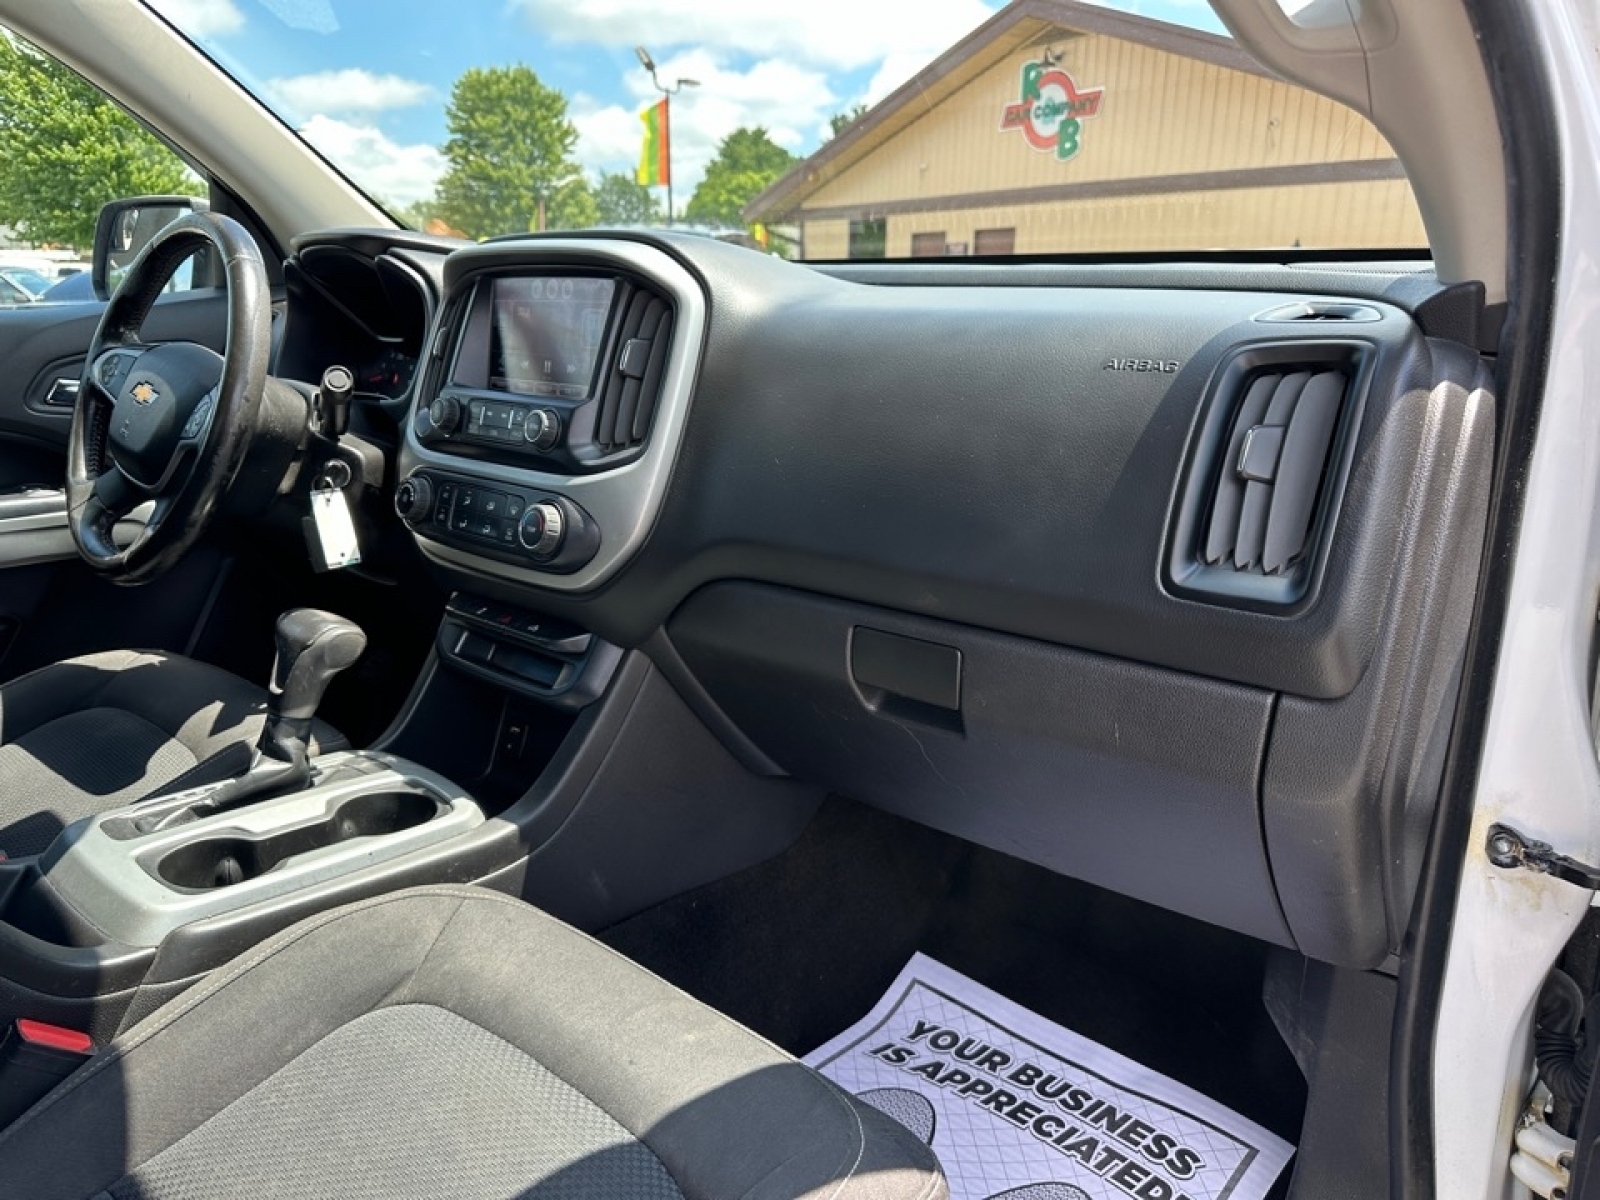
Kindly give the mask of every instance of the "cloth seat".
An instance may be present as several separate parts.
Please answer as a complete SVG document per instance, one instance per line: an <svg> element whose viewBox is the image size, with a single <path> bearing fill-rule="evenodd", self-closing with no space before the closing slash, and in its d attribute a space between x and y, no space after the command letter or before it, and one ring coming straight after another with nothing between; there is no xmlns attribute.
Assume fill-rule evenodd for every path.
<svg viewBox="0 0 1600 1200"><path fill-rule="evenodd" d="M908 1131L767 1043L611 950L516 899L479 889L440 886L394 893L306 920L262 944L134 1026L0 1135L0 1176L7 1194L39 1200L231 1200L318 1196L371 1200L411 1197L645 1200L935 1200L948 1194L932 1152Z"/></svg>
<svg viewBox="0 0 1600 1200"><path fill-rule="evenodd" d="M241 752L254 744L266 719L266 691L216 667L175 655L138 651L114 651L69 660L45 667L0 686L0 850L13 859L41 853L72 822L137 800L168 784L182 785L184 775L231 745ZM314 749L342 749L347 743L334 731L320 722L313 731Z"/></svg>

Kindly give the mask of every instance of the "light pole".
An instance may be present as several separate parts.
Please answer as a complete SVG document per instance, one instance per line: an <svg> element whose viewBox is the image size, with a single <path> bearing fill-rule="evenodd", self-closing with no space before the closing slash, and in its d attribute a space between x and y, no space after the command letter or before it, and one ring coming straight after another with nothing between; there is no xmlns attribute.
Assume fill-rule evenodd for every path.
<svg viewBox="0 0 1600 1200"><path fill-rule="evenodd" d="M671 133L670 98L685 87L699 87L699 81L691 78L681 78L676 80L669 86L662 84L658 78L656 64L644 46L636 46L636 54L642 66L649 72L653 86L665 97L666 111L666 141L668 208L667 218L669 226L674 216L671 158Z"/></svg>

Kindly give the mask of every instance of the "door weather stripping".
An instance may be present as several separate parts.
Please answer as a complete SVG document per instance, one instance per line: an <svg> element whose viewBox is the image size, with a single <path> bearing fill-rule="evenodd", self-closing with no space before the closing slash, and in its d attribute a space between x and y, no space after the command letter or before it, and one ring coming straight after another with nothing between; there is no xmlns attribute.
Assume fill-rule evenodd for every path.
<svg viewBox="0 0 1600 1200"><path fill-rule="evenodd" d="M1600 869L1559 853L1548 843L1527 838L1511 827L1496 823L1489 830L1486 848L1487 857L1493 866L1504 869L1521 868L1552 876L1590 891L1600 890Z"/></svg>

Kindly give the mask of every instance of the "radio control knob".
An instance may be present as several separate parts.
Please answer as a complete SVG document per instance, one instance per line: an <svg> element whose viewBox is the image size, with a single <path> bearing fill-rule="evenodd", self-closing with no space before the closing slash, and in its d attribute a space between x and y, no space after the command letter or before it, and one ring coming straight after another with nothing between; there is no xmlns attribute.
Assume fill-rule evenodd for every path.
<svg viewBox="0 0 1600 1200"><path fill-rule="evenodd" d="M524 438L536 450L544 451L553 448L560 439L561 431L561 422L558 414L548 408L529 411L524 426Z"/></svg>
<svg viewBox="0 0 1600 1200"><path fill-rule="evenodd" d="M552 557L559 550L564 536L565 517L561 508L552 502L542 501L529 506L519 522L518 535L522 547L535 557L544 558Z"/></svg>
<svg viewBox="0 0 1600 1200"><path fill-rule="evenodd" d="M398 484L395 495L395 506L398 516L409 522L426 522L432 514L434 491L430 480L425 475L413 474Z"/></svg>
<svg viewBox="0 0 1600 1200"><path fill-rule="evenodd" d="M455 396L442 395L435 398L426 409L426 424L432 432L440 436L448 436L456 430L461 421L461 403Z"/></svg>

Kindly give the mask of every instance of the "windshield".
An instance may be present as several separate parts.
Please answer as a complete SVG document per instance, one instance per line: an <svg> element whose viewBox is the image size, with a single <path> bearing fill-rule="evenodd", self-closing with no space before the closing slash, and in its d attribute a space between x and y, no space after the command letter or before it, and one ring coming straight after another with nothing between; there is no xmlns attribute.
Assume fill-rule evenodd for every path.
<svg viewBox="0 0 1600 1200"><path fill-rule="evenodd" d="M1388 251L1425 246L1421 218L1392 147L1357 113L1275 77L1250 59L1200 0L1121 0L1130 11L1072 0L919 0L819 0L757 7L728 0L385 0L149 0L160 12L398 220L419 229L477 238L522 231L671 224L798 258L836 259L1304 249Z"/></svg>

